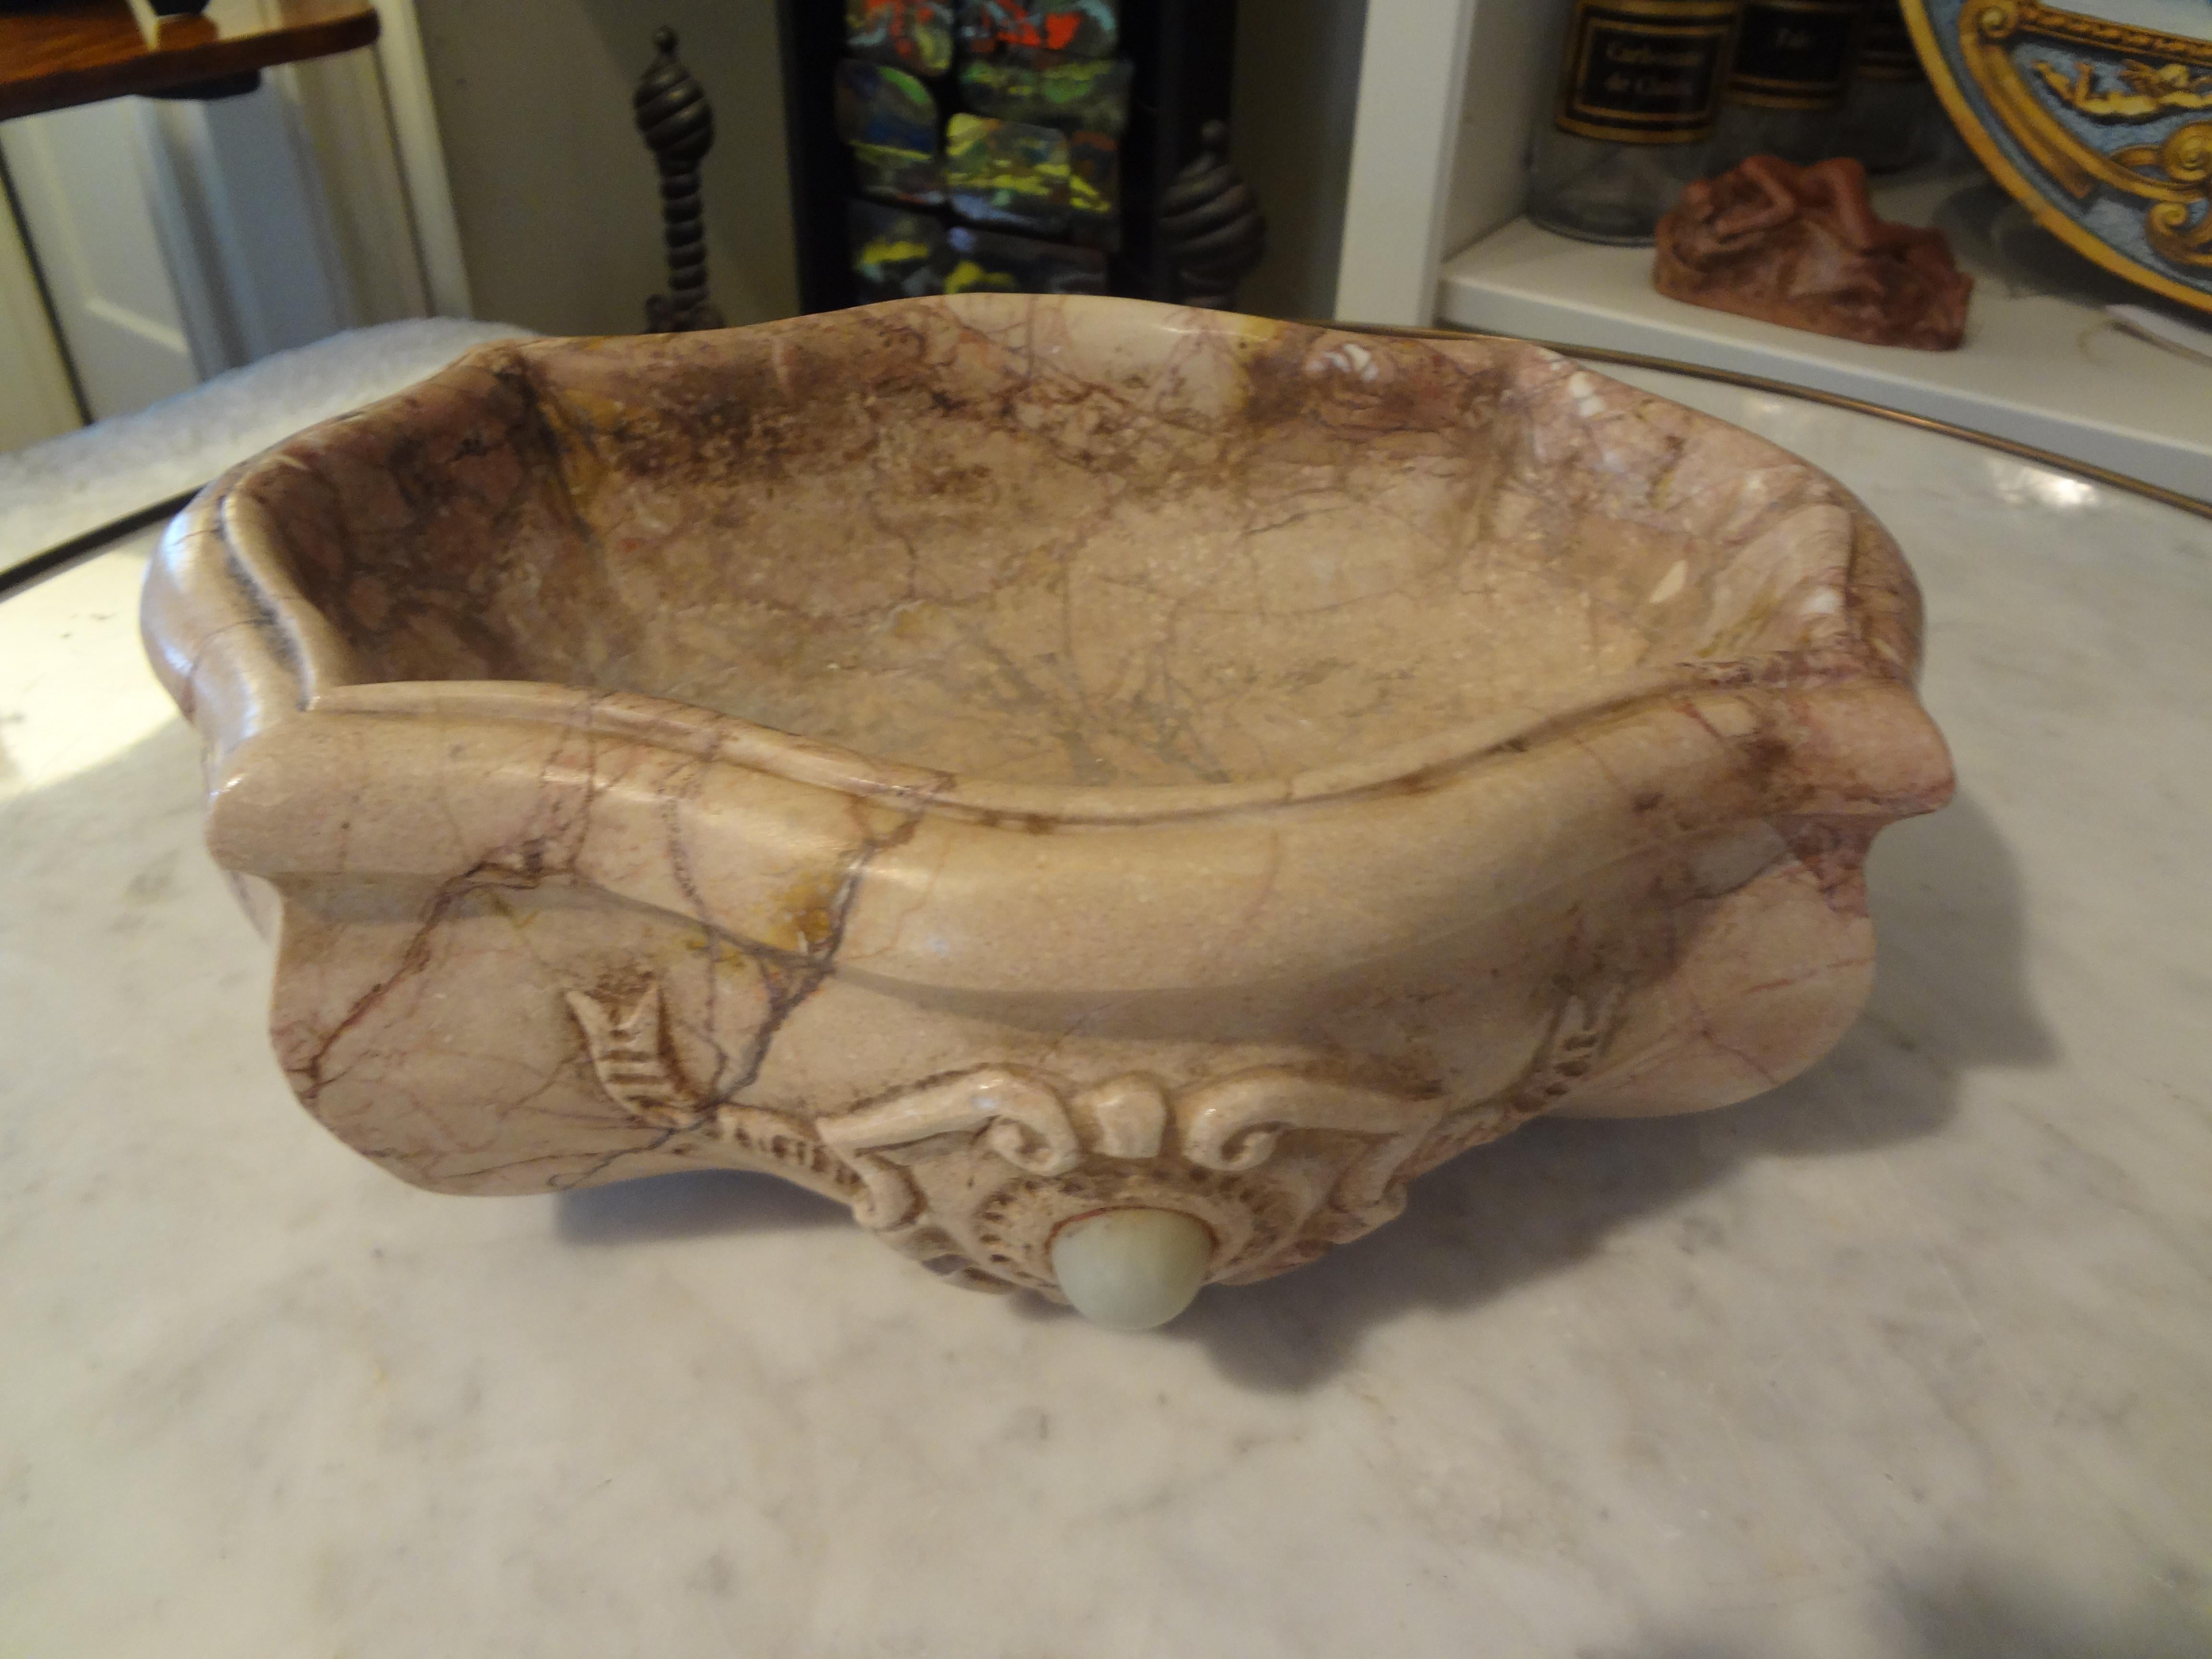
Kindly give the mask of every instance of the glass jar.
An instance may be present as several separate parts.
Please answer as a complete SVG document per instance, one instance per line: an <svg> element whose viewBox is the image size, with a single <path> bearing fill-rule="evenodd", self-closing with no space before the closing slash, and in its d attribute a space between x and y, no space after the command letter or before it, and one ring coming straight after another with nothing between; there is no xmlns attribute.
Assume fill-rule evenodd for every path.
<svg viewBox="0 0 2212 1659"><path fill-rule="evenodd" d="M1899 0L1870 0L1850 87L1845 100L1838 142L1839 152L1858 158L1870 173L1897 172L1932 160L1938 152L1946 125L1938 100L1917 56Z"/></svg>
<svg viewBox="0 0 2212 1659"><path fill-rule="evenodd" d="M1569 27L1554 106L1534 137L1528 216L1539 225L1582 240L1627 244L1650 243L1659 219L1671 208L1683 185L1698 175L1729 65L1741 0L1578 0Z"/></svg>
<svg viewBox="0 0 2212 1659"><path fill-rule="evenodd" d="M1837 153L1842 114L1865 9L1863 0L1744 0L1741 30L1723 107L1716 123L1706 164L1711 173L1724 173L1754 154L1771 154L1802 166Z"/></svg>

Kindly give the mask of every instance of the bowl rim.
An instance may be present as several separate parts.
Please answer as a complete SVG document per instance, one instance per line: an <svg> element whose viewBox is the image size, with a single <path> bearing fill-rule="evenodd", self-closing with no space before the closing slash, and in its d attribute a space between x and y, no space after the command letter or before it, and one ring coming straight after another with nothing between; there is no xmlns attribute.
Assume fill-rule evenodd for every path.
<svg viewBox="0 0 2212 1659"><path fill-rule="evenodd" d="M1541 714L1510 713L1443 726L1409 739L1280 775L1211 782L1082 786L969 779L673 699L548 681L378 680L360 674L346 637L299 586L270 540L247 487L270 470L301 465L294 452L326 428L380 416L444 381L578 343L561 339L497 342L474 349L414 387L306 430L234 468L206 488L172 526L147 579L142 628L158 672L221 757L272 720L336 714L546 725L626 739L911 810L992 823L1131 825L1239 814L1433 788L1495 757L1574 738L1576 732L1657 706L1758 690L1800 692L1853 683L1897 682L1909 697L1919 664L1919 601L1916 582L1894 542L1852 493L1814 465L1739 427L1777 459L1827 484L1852 525L1852 548L1842 582L1844 641L1758 655L1671 662L1598 681ZM1147 313L1146 325L1176 332L1306 329L1320 342L1336 333L1371 350L1451 354L1461 346L1554 363L1643 401L1674 404L1531 342L1481 333L1451 338L1378 335L1103 297L975 295L890 301L866 312L926 306L984 314L1043 301L1081 310ZM754 325L761 331L822 325L840 313ZM200 694L210 674L234 683L212 699ZM588 343L615 348L653 337L617 337ZM1699 422L1733 425L1691 408Z"/></svg>

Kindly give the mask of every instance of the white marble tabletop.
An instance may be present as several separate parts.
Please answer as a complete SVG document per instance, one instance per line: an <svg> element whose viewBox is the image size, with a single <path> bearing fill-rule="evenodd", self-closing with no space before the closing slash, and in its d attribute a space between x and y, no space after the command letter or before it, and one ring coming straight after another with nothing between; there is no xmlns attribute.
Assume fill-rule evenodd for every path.
<svg viewBox="0 0 2212 1659"><path fill-rule="evenodd" d="M1873 860L1881 975L1867 1018L1814 1073L1754 1103L1694 1119L1537 1125L1422 1180L1404 1219L1315 1267L1254 1289L1211 1291L1164 1333L1115 1336L1045 1308L943 1288L815 1200L761 1178L702 1173L544 1200L442 1198L406 1188L337 1145L295 1106L264 1045L265 951L199 847L196 746L140 665L131 616L143 538L0 603L0 1653L125 1659L727 1655L1090 1659L1109 1656L1589 1656L1593 1659L2174 1659L2212 1651L2212 521L1878 419L1664 375L1637 380L1758 428L1839 474L1893 527L1923 576L1932 617L1926 697L1956 749L1958 804L1887 834Z"/></svg>

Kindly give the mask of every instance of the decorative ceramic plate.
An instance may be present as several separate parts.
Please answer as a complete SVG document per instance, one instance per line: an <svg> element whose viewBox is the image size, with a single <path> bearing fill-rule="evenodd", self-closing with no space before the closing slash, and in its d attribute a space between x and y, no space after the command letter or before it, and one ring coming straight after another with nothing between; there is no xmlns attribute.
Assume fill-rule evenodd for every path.
<svg viewBox="0 0 2212 1659"><path fill-rule="evenodd" d="M2168 298L2212 311L2212 0L2080 0L2069 10L2029 0L1904 0L1920 53L1951 116L1984 164L2042 225L2110 270Z"/></svg>

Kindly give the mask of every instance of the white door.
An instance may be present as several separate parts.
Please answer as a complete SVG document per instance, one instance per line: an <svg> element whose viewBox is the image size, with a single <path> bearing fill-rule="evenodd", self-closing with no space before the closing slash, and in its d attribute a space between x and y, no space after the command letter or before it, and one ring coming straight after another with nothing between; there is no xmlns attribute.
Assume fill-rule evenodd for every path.
<svg viewBox="0 0 2212 1659"><path fill-rule="evenodd" d="M0 386L8 390L0 398L0 454L76 428L82 420L74 390L23 240L4 197L0 197Z"/></svg>
<svg viewBox="0 0 2212 1659"><path fill-rule="evenodd" d="M88 410L94 419L130 412L197 384L201 378L149 203L133 100L119 100L0 124L0 147Z"/></svg>
<svg viewBox="0 0 2212 1659"><path fill-rule="evenodd" d="M21 207L23 229L91 417L129 414L221 372L353 326L442 312L467 315L466 284L407 0L389 0L386 33L380 46L267 70L255 91L210 101L128 98L0 124L0 149Z"/></svg>

